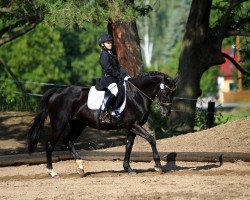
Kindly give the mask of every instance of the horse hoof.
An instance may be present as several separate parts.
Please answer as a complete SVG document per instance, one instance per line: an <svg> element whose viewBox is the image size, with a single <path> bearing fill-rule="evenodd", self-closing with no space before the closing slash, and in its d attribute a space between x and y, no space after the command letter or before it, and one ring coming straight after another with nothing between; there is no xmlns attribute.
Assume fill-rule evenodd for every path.
<svg viewBox="0 0 250 200"><path fill-rule="evenodd" d="M51 177L54 178L58 178L59 176L57 173L55 174L51 174Z"/></svg>
<svg viewBox="0 0 250 200"><path fill-rule="evenodd" d="M130 167L124 167L124 169L129 175L133 175L138 174Z"/></svg>
<svg viewBox="0 0 250 200"><path fill-rule="evenodd" d="M82 176L84 175L84 170L79 168L78 167L77 172L78 174Z"/></svg>
<svg viewBox="0 0 250 200"><path fill-rule="evenodd" d="M54 178L58 177L58 174L53 170L48 169L48 172L51 177Z"/></svg>
<svg viewBox="0 0 250 200"><path fill-rule="evenodd" d="M162 167L155 166L154 168L155 170L156 171L160 173L163 173Z"/></svg>
<svg viewBox="0 0 250 200"><path fill-rule="evenodd" d="M127 172L129 173L127 174L132 175L136 175L137 173L133 170Z"/></svg>

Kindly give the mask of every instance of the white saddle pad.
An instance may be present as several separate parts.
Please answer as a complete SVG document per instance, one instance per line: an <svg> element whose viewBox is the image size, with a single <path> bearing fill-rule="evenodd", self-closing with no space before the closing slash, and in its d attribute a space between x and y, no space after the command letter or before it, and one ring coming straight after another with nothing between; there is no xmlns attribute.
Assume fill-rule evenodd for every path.
<svg viewBox="0 0 250 200"><path fill-rule="evenodd" d="M99 110L103 102L105 91L100 91L96 90L95 86L92 86L90 89L88 96L88 98L87 105L89 109L94 110ZM111 115L115 115L115 112L119 112L120 113L124 110L126 103L126 85L124 81L125 91L125 93L123 102L120 107L115 110L111 112Z"/></svg>

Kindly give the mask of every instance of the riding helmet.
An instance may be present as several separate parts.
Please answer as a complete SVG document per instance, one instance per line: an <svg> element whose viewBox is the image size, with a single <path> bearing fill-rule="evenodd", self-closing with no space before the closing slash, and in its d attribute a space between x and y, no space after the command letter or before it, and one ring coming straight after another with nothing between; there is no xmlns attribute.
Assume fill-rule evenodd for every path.
<svg viewBox="0 0 250 200"><path fill-rule="evenodd" d="M109 34L102 34L99 39L98 42L98 43L100 47L102 42L103 43L107 41L113 41L114 40L112 36Z"/></svg>

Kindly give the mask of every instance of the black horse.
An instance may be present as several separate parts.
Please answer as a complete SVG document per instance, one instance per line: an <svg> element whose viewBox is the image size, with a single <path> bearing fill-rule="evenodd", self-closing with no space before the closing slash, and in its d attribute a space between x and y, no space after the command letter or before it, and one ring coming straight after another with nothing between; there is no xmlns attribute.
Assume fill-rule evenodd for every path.
<svg viewBox="0 0 250 200"><path fill-rule="evenodd" d="M118 120L113 116L111 116L111 126L98 126L98 120L99 110L90 110L86 103L88 98L89 88L75 86L71 86L63 88L54 88L47 91L42 98L40 108L35 118L32 126L27 136L28 144L28 150L31 154L36 149L39 137L44 124L45 119L49 114L51 129L51 133L46 144L47 168L52 177L57 175L52 166L52 153L57 142L68 124L70 125L70 129L63 141L63 142L71 153L78 164L78 172L83 174L83 163L79 155L74 148L74 143L86 126L89 126L98 129L126 129L128 130L125 156L123 166L126 172L131 173L135 173L130 166L130 156L135 137L138 135L147 140L150 144L152 148L154 161L155 161L155 170L162 171L159 155L156 146L156 142L153 136L148 133L142 126L147 121L149 114L150 106L155 98L158 98L161 108L161 113L166 116L170 115L172 102L176 89L178 77L177 75L174 79L163 73L154 71L139 75L126 81L127 90L126 97L126 106L124 110L121 114L122 120Z"/></svg>

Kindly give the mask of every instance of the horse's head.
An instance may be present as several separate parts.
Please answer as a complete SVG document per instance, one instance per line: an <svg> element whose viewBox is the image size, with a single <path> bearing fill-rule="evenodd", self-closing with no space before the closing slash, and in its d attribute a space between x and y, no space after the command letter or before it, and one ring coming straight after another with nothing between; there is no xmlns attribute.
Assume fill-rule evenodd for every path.
<svg viewBox="0 0 250 200"><path fill-rule="evenodd" d="M164 75L164 81L159 84L159 91L157 95L158 100L159 99L161 110L161 114L165 116L169 116L171 112L171 110L173 98L176 92L177 86L177 82L179 78L179 77L178 73L175 78L172 78L166 75Z"/></svg>
<svg viewBox="0 0 250 200"><path fill-rule="evenodd" d="M166 116L170 115L171 111L172 104L173 98L175 94L177 86L177 82L179 78L179 74L178 76L177 74L175 78L172 78L165 74L161 72L157 71L153 71L140 75L136 77L129 80L137 89L141 94L142 92L144 97L152 102L153 102L154 98L157 97L159 101L161 108L161 113Z"/></svg>

